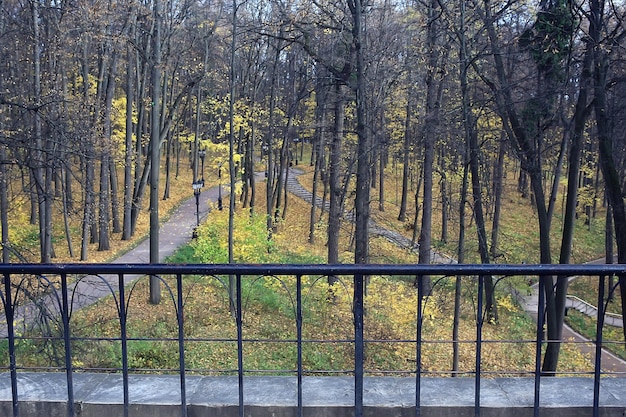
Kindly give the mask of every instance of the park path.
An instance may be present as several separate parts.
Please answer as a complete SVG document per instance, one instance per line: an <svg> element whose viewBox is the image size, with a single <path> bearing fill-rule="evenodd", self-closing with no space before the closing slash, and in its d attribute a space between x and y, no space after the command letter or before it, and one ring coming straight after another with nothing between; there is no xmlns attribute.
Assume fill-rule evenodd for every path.
<svg viewBox="0 0 626 417"><path fill-rule="evenodd" d="M575 343L583 354L595 362L595 346L594 342L586 338L564 323L562 334L562 340ZM603 371L617 374L621 376L626 376L626 362L606 349L602 349L601 358L601 366ZM531 286L531 290L529 294L524 296L518 296L518 300L526 312L536 320L538 312L538 294L539 288L538 283ZM597 318L597 308L575 297L568 296L566 303L566 308L573 308L590 317ZM617 327L623 327L623 322L621 318L611 315L605 315L605 323ZM592 263L603 263L605 259L600 259L589 262ZM578 277L570 277L570 281L575 279Z"/></svg>

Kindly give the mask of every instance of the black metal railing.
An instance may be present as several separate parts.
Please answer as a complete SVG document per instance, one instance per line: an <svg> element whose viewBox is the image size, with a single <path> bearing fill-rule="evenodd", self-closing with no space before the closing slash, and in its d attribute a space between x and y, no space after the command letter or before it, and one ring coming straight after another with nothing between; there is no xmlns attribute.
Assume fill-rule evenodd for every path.
<svg viewBox="0 0 626 417"><path fill-rule="evenodd" d="M367 375L402 375L416 378L415 414L421 413L421 380L426 375L473 376L475 389L475 415L479 416L481 379L496 375L529 376L535 380L534 414L539 416L539 408L542 353L546 344L565 341L546 340L544 333L545 298L543 277L589 276L598 278L626 276L626 265L282 265L236 265L0 264L4 285L0 293L6 321L1 329L0 364L11 376L13 415L19 416L18 373L28 371L64 371L67 379L67 408L69 417L75 415L73 374L85 371L118 372L122 374L125 416L129 407L129 375L135 372L175 373L180 376L181 416L187 416L186 379L188 374L237 374L239 384L239 415L244 416L245 400L244 376L269 373L297 376L297 412L300 417L303 411L302 384L305 375L349 374L354 377L355 398L354 411L357 417L363 415L363 381ZM492 340L482 337L486 320L485 279L491 279L500 294L515 294L530 281L537 283L537 324L534 338L526 340L506 339ZM376 314L374 303L385 304L385 300L372 301L370 278L381 276L392 282L408 281L403 290L414 293L414 305L398 307L415 311L414 337L388 338L368 333L368 317ZM456 277L462 277L473 316L475 338L463 340L427 340L423 334L425 319L440 292ZM143 307L136 312L130 308L147 298L141 287L151 281L142 277L157 278L166 294L163 302L171 306L169 327L161 333L139 335L129 326L131 314L145 314L149 307ZM622 373L603 369L601 350L609 342L602 339L607 296L614 293L619 281L609 288L599 278L598 309L595 340L591 341L596 356L589 370L566 370L567 374L583 374L594 378L594 416L599 415L600 377ZM224 301L220 320L233 322L234 334L207 337L193 333L191 316L210 318L211 313L193 305L190 300L199 294L213 292L217 289ZM315 300L328 307L327 316L336 317L339 304L344 303L343 319L350 318L350 334L330 339L310 337L305 332L305 316L312 307L309 300ZM495 343L531 344L535 359L524 369L486 369L482 348ZM438 369L424 365L424 348L444 344L449 345L471 345L474 352L473 369ZM291 368L282 364L274 368L247 363L247 345L264 343L270 346L295 346ZM383 345L410 347L413 353L405 368L384 369L367 358L368 349ZM325 345L349 347L343 351L352 352L352 364L323 369L308 362L304 355ZM148 360L140 363L132 363L131 345L141 343L167 344L177 357L176 364ZM203 367L188 360L191 345L219 346L233 360L222 367ZM285 337L249 333L249 327L262 328L281 309L292 312L295 328ZM109 346L115 359L104 364L86 364L77 358L79 349L90 349L99 344ZM104 317L108 308L115 320L114 331L83 330L93 316ZM251 302L255 285L276 290L270 306L259 307Z"/></svg>

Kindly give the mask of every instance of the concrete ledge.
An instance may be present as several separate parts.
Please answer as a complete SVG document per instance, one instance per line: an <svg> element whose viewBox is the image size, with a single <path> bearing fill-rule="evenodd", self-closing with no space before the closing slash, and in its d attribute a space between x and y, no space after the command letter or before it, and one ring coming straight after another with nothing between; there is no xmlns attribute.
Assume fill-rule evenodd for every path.
<svg viewBox="0 0 626 417"><path fill-rule="evenodd" d="M65 373L18 373L18 388L20 417L46 416L55 417L67 416L67 394ZM123 391L121 374L75 373L73 377L76 416L85 417L110 417L123 416ZM266 417L291 417L297 415L297 383L295 377L246 377L244 381L245 416ZM130 400L129 416L169 417L181 415L180 381L179 376L131 375L129 389ZM470 378L423 378L421 393L421 416L443 417L474 416L474 380ZM211 377L191 376L186 379L188 416L238 417L238 385L236 377ZM524 417L533 415L534 381L530 378L499 378L481 380L481 417ZM354 415L354 383L350 377L305 377L303 381L303 414L307 417L350 417ZM368 377L364 385L364 416L369 417L396 417L415 416L415 382L414 378ZM589 378L543 378L541 382L541 415L574 417L591 416L593 400L593 380ZM626 378L604 378L601 383L600 396L600 416L621 417L626 416ZM12 416L10 374L0 374L0 416Z"/></svg>

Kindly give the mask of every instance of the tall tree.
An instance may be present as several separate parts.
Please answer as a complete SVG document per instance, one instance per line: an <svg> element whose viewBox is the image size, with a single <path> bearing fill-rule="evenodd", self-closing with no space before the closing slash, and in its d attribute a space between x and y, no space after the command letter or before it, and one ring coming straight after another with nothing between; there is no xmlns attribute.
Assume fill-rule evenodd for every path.
<svg viewBox="0 0 626 417"><path fill-rule="evenodd" d="M352 87L355 94L356 118L356 131L358 139L357 150L357 163L355 209L355 263L369 263L369 232L370 210L370 140L366 125L365 72L364 50L365 46L364 27L365 23L363 14L365 9L363 0L347 0L353 21L352 31L354 51L356 66L355 83Z"/></svg>
<svg viewBox="0 0 626 417"><path fill-rule="evenodd" d="M153 16L154 20L153 39L152 73L151 80L152 104L150 130L150 160L151 164L150 177L150 263L159 263L159 184L160 168L161 130L161 65L162 61L161 50L161 9L160 0L153 0ZM160 283L159 278L155 276L150 276L150 303L155 304L160 303L161 296L160 291Z"/></svg>
<svg viewBox="0 0 626 417"><path fill-rule="evenodd" d="M433 200L433 169L437 131L440 120L440 96L442 89L443 76L446 72L441 69L441 45L439 41L441 35L440 26L440 15L439 5L436 0L429 0L426 5L427 9L426 20L426 42L425 42L427 66L425 82L426 87L425 106L425 115L423 127L424 148L423 155L423 198L421 227L418 241L419 247L419 264L431 264L432 254L432 222ZM429 288L428 280L425 285Z"/></svg>
<svg viewBox="0 0 626 417"><path fill-rule="evenodd" d="M606 10L605 0L590 0L589 21L589 36L593 49L593 69L594 110L599 148L600 165L604 178L606 192L613 216L613 225L615 231L618 263L626 263L626 207L617 164L614 158L615 150L610 128L611 124L609 117L607 93L608 77L611 69L610 54L614 46L626 37L626 33L621 24L611 28L610 18ZM626 277L621 276L619 280L622 305L622 314L626 314ZM626 341L626 329L624 329L624 336Z"/></svg>
<svg viewBox="0 0 626 417"><path fill-rule="evenodd" d="M552 263L550 227L551 222L545 196L543 174L544 131L552 122L552 116L564 60L570 54L571 34L574 28L574 18L568 4L563 0L542 3L543 8L538 14L535 23L523 33L520 39L520 48L529 54L535 65L536 71L535 75L538 80L537 91L543 94L526 98L521 109L517 107L510 75L506 73L500 42L496 32L496 22L498 18L493 12L494 5L488 0L484 1L483 21L487 32L496 74L497 83L486 80L495 97L499 113L508 136L511 140L522 167L530 179L538 221L540 241L540 263ZM560 347L559 338L561 331L563 314L557 311L554 277L542 276L546 297L546 310L547 336L550 341L544 357L543 371L551 375L556 369Z"/></svg>

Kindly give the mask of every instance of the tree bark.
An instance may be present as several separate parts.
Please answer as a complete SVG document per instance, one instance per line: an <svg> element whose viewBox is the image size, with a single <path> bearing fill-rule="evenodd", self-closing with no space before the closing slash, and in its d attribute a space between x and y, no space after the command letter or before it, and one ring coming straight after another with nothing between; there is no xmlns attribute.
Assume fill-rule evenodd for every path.
<svg viewBox="0 0 626 417"><path fill-rule="evenodd" d="M8 175L6 166L7 164L7 158L5 145L0 145L0 222L1 234L2 256L2 263L10 263L9 233L8 226L9 228L8 212L9 208L8 199Z"/></svg>
<svg viewBox="0 0 626 417"><path fill-rule="evenodd" d="M412 90L410 87L407 96L406 113L405 118L404 129L403 146L402 148L403 152L402 157L403 164L400 208L399 211L398 220L404 222L406 219L406 215L408 196L408 188L410 156L410 142L412 102ZM411 71L408 72L409 83L411 79Z"/></svg>
<svg viewBox="0 0 626 417"><path fill-rule="evenodd" d="M310 162L314 162L314 172L312 188L312 200L309 223L309 244L315 244L315 232L317 223L316 218L317 207L316 202L321 170L325 166L324 155L324 147L326 127L326 107L328 96L328 88L324 84L323 79L318 79L317 84L315 119L315 126L314 139L311 148L317 150L313 153L315 158ZM319 209L324 212L324 205Z"/></svg>
<svg viewBox="0 0 626 417"><path fill-rule="evenodd" d="M150 263L159 263L159 177L161 133L161 108L160 104L161 96L161 9L160 0L153 0L153 11L155 22L153 34L153 53L151 85L152 99L152 105L150 129L150 158L151 162L150 177ZM159 278L155 276L150 276L150 295L149 300L151 304L159 304L161 298L160 283Z"/></svg>
<svg viewBox="0 0 626 417"><path fill-rule="evenodd" d="M126 85L125 143L124 154L124 182L123 215L122 240L128 240L132 237L131 219L132 197L133 184L132 183L132 167L134 155L133 140L133 117L134 85L134 69L132 48L130 44L127 47L127 62Z"/></svg>
<svg viewBox="0 0 626 417"><path fill-rule="evenodd" d="M352 14L353 22L352 32L356 63L356 85L354 86L356 103L356 132L358 140L357 147L357 168L355 210L356 219L355 224L355 264L369 263L369 231L370 209L370 140L366 128L365 73L364 55L363 12L363 5L362 0L349 0L348 2Z"/></svg>
<svg viewBox="0 0 626 417"><path fill-rule="evenodd" d="M619 175L614 157L614 151L610 129L610 120L608 114L608 105L606 93L607 75L610 67L606 49L603 44L604 36L603 30L604 20L604 0L590 0L590 26L589 35L594 49L593 64L594 111L595 115L599 149L599 159L602 172L604 178L607 197L613 213L613 224L615 232L617 251L617 263L626 263L626 210ZM626 316L626 277L619 276L620 295L622 302L622 315ZM623 330L626 341L626 326Z"/></svg>
<svg viewBox="0 0 626 417"><path fill-rule="evenodd" d="M439 59L439 53L437 43L438 29L437 1L431 0L428 6L427 38L426 42L428 66L426 81L426 112L424 126L424 149L423 176L423 194L422 219L419 240L419 264L430 264L432 259L432 220L433 198L433 172L436 132L439 116L438 86L435 77L435 73ZM430 292L430 277L423 277L424 281L423 288L427 289L426 294Z"/></svg>
<svg viewBox="0 0 626 417"><path fill-rule="evenodd" d="M505 138L501 137L499 144L498 158L494 174L493 183L494 204L491 235L490 250L490 256L493 261L499 256L498 241L499 230L501 209L502 209L502 199L504 176L504 160L506 147L505 142Z"/></svg>
<svg viewBox="0 0 626 417"><path fill-rule="evenodd" d="M344 130L345 108L345 103L342 88L341 81L336 79L335 84L334 98L335 100L333 134L330 147L328 183L329 185L329 209L327 234L328 264L334 264L339 263L339 235L341 223L342 206L341 201L340 166Z"/></svg>

